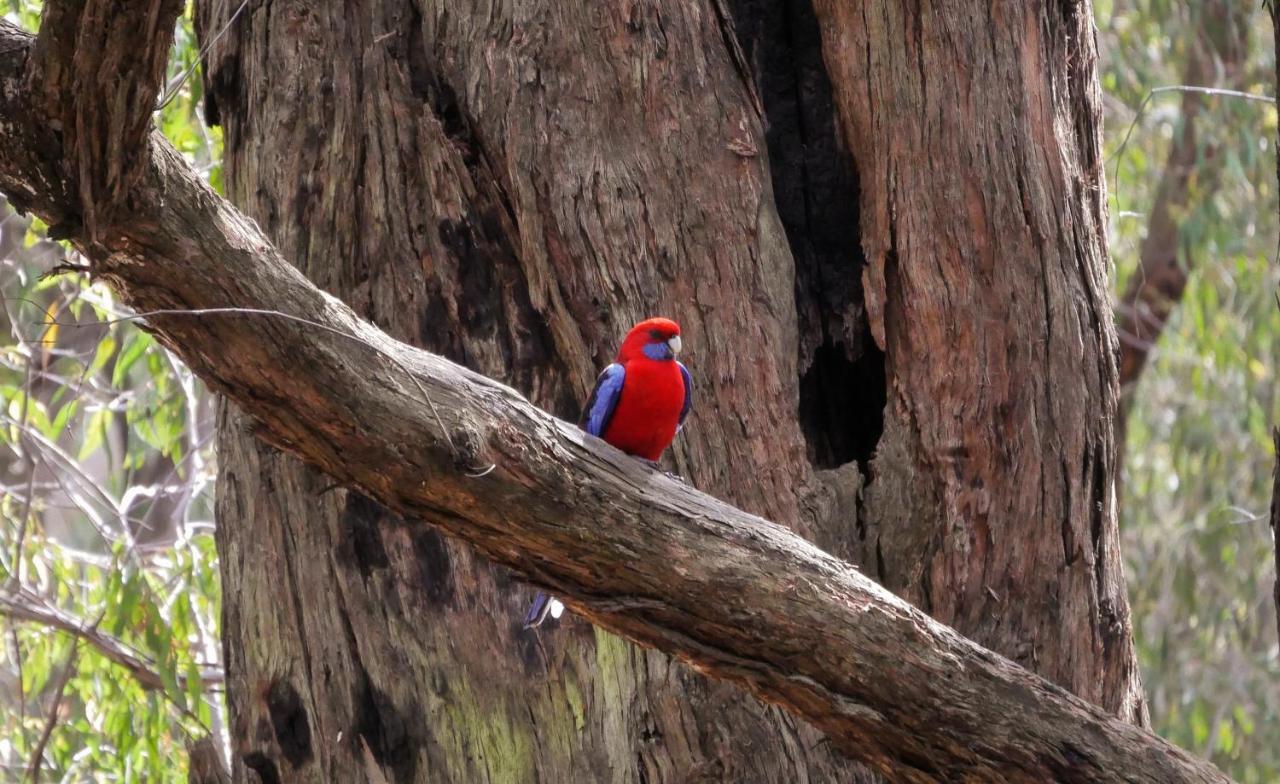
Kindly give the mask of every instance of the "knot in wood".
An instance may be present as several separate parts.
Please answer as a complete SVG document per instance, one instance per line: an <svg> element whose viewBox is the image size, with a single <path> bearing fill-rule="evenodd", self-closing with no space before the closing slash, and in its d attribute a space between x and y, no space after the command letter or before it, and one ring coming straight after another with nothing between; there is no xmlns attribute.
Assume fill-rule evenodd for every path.
<svg viewBox="0 0 1280 784"><path fill-rule="evenodd" d="M470 475L483 475L492 470L494 464L488 457L485 434L477 423L469 419L463 419L455 424L448 433L455 466Z"/></svg>

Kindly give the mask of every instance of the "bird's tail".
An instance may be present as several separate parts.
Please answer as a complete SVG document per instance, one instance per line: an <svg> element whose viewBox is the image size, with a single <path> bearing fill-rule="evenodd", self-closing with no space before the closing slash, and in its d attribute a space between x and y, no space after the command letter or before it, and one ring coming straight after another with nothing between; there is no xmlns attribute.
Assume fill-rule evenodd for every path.
<svg viewBox="0 0 1280 784"><path fill-rule="evenodd" d="M559 618L564 608L562 603L557 599L543 592L539 591L534 598L525 617L524 624L525 629L539 627L548 617Z"/></svg>

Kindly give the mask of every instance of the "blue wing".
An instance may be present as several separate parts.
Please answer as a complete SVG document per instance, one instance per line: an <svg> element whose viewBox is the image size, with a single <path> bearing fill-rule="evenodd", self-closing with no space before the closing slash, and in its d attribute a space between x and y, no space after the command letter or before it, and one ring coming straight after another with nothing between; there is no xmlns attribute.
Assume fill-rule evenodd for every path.
<svg viewBox="0 0 1280 784"><path fill-rule="evenodd" d="M527 612L523 625L524 629L537 628L549 617L555 619L560 618L565 608L560 600L539 590L536 595Z"/></svg>
<svg viewBox="0 0 1280 784"><path fill-rule="evenodd" d="M602 438L616 409L622 390L625 377L625 369L621 364L613 363L606 367L600 375L583 411L579 426L592 435Z"/></svg>
<svg viewBox="0 0 1280 784"><path fill-rule="evenodd" d="M549 613L551 608L551 597L546 593L539 591L536 595L527 612L523 625L524 629L534 628L540 625L545 619Z"/></svg>
<svg viewBox="0 0 1280 784"><path fill-rule="evenodd" d="M678 429L682 427L687 417L691 410L693 401L693 386L691 376L686 367L682 363L676 362L679 368L684 382L684 400L678 422Z"/></svg>

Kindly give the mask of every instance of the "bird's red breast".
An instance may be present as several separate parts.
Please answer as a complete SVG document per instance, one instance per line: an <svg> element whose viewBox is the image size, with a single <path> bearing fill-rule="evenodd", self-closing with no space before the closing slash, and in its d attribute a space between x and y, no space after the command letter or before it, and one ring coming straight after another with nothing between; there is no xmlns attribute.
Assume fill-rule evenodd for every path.
<svg viewBox="0 0 1280 784"><path fill-rule="evenodd" d="M626 380L614 414L604 434L604 440L625 452L656 462L673 440L676 433L685 396L684 382L678 366L674 361L657 361L642 357L625 362Z"/></svg>
<svg viewBox="0 0 1280 784"><path fill-rule="evenodd" d="M655 340L664 341L680 336L680 326L667 318L650 318L635 325L625 338L618 353L617 362L624 366L626 373L624 386L615 411L603 436L604 440L625 452L654 461L658 460L675 437L685 399L685 384L678 364L671 359L654 359L646 355L643 347Z"/></svg>

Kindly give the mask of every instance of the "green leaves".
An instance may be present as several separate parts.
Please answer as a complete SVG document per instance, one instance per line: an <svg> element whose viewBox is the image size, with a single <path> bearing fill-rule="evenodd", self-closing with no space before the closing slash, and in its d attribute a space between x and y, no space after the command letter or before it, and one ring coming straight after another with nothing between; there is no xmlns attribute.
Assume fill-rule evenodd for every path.
<svg viewBox="0 0 1280 784"><path fill-rule="evenodd" d="M1170 740L1212 760L1240 782L1280 781L1280 660L1270 594L1272 571L1271 539L1266 520L1274 455L1268 429L1280 419L1280 314L1274 298L1280 284L1277 250L1276 109L1272 104L1205 96L1197 100L1196 147L1186 206L1172 212L1178 230L1178 263L1190 271L1188 284L1133 394L1120 499L1121 526L1136 638L1154 727ZM1244 47L1239 55L1217 55L1196 84L1273 95L1275 67L1269 20L1255 4L1227 4L1233 18L1244 19L1243 27L1221 28L1227 18L1210 3L1174 3L1163 0L1112 0L1097 4L1107 111L1107 153L1114 156L1140 102L1151 88L1187 83L1189 57L1207 47L1215 34ZM1122 156L1107 166L1113 196L1111 238L1117 297L1140 272L1138 260L1166 171L1171 144L1186 123L1184 97L1172 92L1150 102Z"/></svg>
<svg viewBox="0 0 1280 784"><path fill-rule="evenodd" d="M65 661L78 640L76 660L43 755L43 781L185 781L186 741L225 724L221 690L204 677L220 672L218 633L220 591L211 531L213 456L207 435L213 431L212 407L200 384L154 340L120 315L111 291L75 276L41 277L71 251L45 237L43 225L15 214L0 202L0 296L0 485L0 685L0 768L24 770L43 732ZM201 126L199 75L187 81L156 120L189 160L217 177L221 134ZM183 19L169 71L175 75L197 59L189 15ZM39 22L39 4L9 1L3 7L7 17L33 29Z"/></svg>

